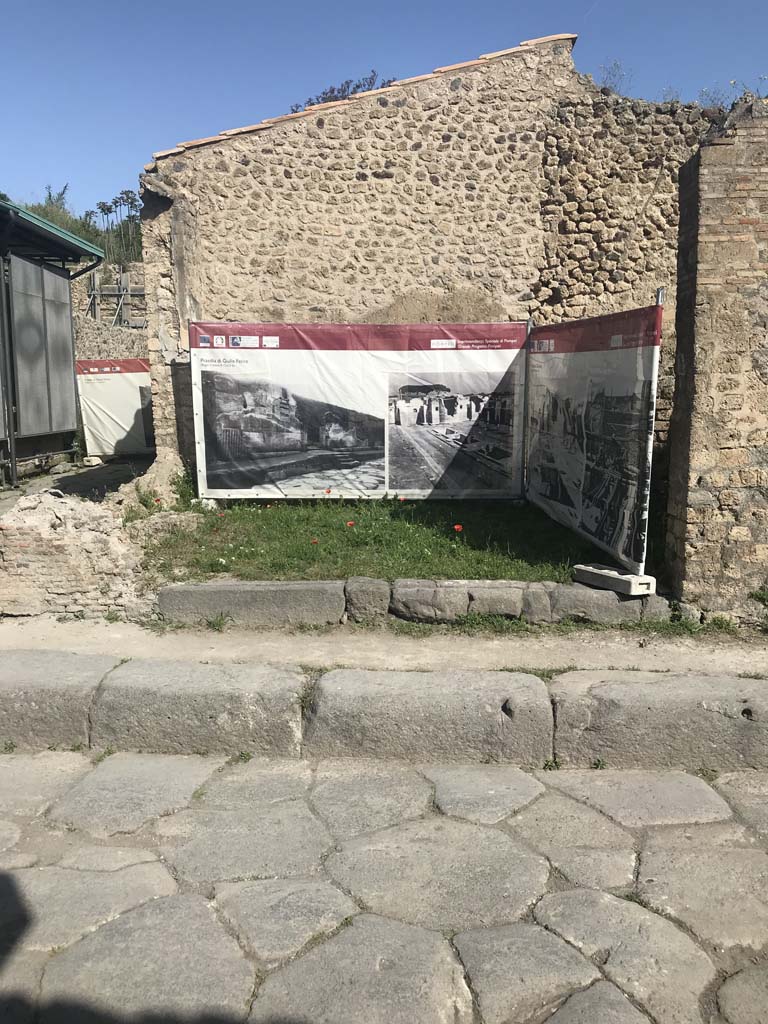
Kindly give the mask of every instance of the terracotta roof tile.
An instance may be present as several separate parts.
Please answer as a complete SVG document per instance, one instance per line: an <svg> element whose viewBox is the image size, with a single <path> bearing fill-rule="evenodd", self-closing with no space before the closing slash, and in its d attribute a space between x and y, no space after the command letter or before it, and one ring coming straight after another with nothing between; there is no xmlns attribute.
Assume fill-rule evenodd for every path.
<svg viewBox="0 0 768 1024"><path fill-rule="evenodd" d="M482 63L481 57L473 60L446 66L435 68L433 72L435 74L462 69L463 68L475 66Z"/></svg>
<svg viewBox="0 0 768 1024"><path fill-rule="evenodd" d="M539 37L521 42L520 46L533 46L549 42L561 40L571 40L575 41L577 38L577 34L571 33L565 33L561 34L556 34L543 37Z"/></svg>
<svg viewBox="0 0 768 1024"><path fill-rule="evenodd" d="M155 160L173 155L179 154L183 152L183 150L177 147L175 147L170 149L153 153L153 157Z"/></svg>

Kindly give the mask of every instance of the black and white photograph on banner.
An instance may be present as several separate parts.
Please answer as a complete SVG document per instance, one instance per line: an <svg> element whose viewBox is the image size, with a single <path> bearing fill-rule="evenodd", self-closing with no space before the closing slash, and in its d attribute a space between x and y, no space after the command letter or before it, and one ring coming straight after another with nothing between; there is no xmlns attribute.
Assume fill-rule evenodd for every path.
<svg viewBox="0 0 768 1024"><path fill-rule="evenodd" d="M201 376L206 475L209 488L235 491L252 489L289 497L311 492L322 494L327 489L352 493L384 491L384 418L306 397L290 388L285 382L246 373L231 373L203 370Z"/></svg>
<svg viewBox="0 0 768 1024"><path fill-rule="evenodd" d="M516 369L511 368L505 373L471 370L449 373L429 370L389 373L389 409L387 427L387 454L388 488L393 492L409 494L462 495L487 496L496 494L508 497L520 487L522 447L517 424L522 394Z"/></svg>

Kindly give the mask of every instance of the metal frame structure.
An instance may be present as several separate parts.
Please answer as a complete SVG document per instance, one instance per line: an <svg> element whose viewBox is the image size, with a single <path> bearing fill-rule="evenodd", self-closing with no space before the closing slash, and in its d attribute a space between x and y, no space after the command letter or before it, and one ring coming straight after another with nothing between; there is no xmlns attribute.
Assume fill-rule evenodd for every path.
<svg viewBox="0 0 768 1024"><path fill-rule="evenodd" d="M73 451L77 411L70 301L63 299L55 278L65 278L68 299L69 281L94 269L104 260L103 250L16 205L0 201L0 482L17 485L19 463L45 464L52 456ZM39 293L32 294L34 310L31 315L14 291L14 273L19 280L30 265L39 268ZM24 384L36 391L43 413L47 408L47 417L40 430L22 422ZM57 419L56 408L61 396L57 394L57 386L68 385L70 362L75 406ZM38 345L33 358L28 358L29 337ZM46 294L46 280L52 281L58 294ZM58 322L56 332L49 320L52 309ZM69 315L69 332L61 317ZM77 270L83 260L88 264Z"/></svg>

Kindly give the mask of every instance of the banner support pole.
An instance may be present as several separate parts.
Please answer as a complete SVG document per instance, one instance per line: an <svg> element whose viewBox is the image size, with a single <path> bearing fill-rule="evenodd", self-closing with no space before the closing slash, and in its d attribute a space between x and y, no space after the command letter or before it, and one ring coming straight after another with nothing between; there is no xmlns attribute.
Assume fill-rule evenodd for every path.
<svg viewBox="0 0 768 1024"><path fill-rule="evenodd" d="M524 376L523 401L523 425L522 448L522 498L527 501L529 474L529 460L528 456L529 432L529 383L530 377L528 365L531 353L530 346L530 338L535 325L533 318L529 316L526 325Z"/></svg>

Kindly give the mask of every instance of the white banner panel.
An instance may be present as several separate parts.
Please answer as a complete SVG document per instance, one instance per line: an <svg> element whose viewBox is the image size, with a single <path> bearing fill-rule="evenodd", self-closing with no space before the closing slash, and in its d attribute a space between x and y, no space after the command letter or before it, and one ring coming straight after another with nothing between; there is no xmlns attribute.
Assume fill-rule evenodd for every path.
<svg viewBox="0 0 768 1024"><path fill-rule="evenodd" d="M527 498L545 510L552 518L575 529L635 573L644 573L655 405L662 308L655 306L627 312L532 330L528 351Z"/></svg>
<svg viewBox="0 0 768 1024"><path fill-rule="evenodd" d="M139 359L119 360L78 360L76 364L78 390L87 451L89 455L104 456L153 453L154 449L151 396L150 368L147 361Z"/></svg>
<svg viewBox="0 0 768 1024"><path fill-rule="evenodd" d="M518 497L522 495L525 323L453 325L255 324L194 324L189 326L199 494L216 498L342 497L369 498L395 494L411 497Z"/></svg>

